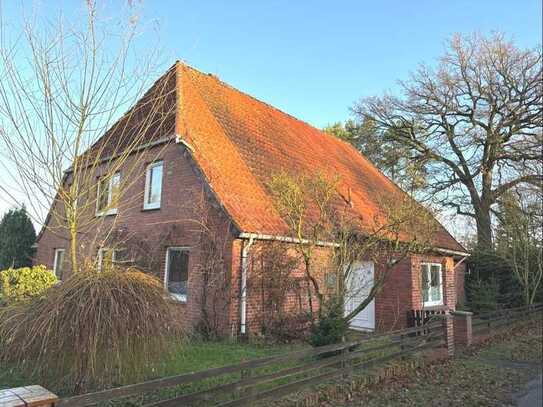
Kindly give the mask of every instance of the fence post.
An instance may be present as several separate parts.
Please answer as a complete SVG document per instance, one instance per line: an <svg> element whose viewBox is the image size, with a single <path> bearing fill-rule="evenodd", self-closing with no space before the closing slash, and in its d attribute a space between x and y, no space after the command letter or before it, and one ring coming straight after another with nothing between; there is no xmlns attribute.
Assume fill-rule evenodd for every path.
<svg viewBox="0 0 543 407"><path fill-rule="evenodd" d="M37 407L46 407L53 406L59 399L57 396L41 386L37 385L33 385L29 386L8 389L0 390L0 407L24 407L28 406Z"/></svg>
<svg viewBox="0 0 543 407"><path fill-rule="evenodd" d="M473 341L472 320L473 313L465 311L451 311L453 318L454 338L455 344L460 345L467 346L471 346Z"/></svg>
<svg viewBox="0 0 543 407"><path fill-rule="evenodd" d="M445 339L445 343L447 348L447 352L450 357L454 356L454 330L453 319L452 315L448 312L442 315L442 324L444 332Z"/></svg>

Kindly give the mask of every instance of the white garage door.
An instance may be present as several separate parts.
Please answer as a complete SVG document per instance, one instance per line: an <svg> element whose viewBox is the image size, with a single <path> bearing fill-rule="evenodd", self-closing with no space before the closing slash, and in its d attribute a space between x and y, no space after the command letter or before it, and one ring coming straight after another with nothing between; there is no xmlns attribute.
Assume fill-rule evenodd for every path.
<svg viewBox="0 0 543 407"><path fill-rule="evenodd" d="M374 266L373 262L356 262L353 266L347 281L347 286L345 302L345 315L350 314L360 304L367 298L373 284L374 278ZM375 330L375 302L373 299L370 304L355 316L351 321L350 327L354 329L365 330Z"/></svg>

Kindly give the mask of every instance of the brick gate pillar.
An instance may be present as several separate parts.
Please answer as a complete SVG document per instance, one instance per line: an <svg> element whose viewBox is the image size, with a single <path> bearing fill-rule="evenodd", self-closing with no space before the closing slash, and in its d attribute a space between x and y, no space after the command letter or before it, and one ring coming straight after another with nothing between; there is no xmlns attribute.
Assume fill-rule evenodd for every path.
<svg viewBox="0 0 543 407"><path fill-rule="evenodd" d="M454 324L452 315L448 312L442 316L442 322L444 333L445 344L446 344L448 356L454 356L455 343L454 336Z"/></svg>
<svg viewBox="0 0 543 407"><path fill-rule="evenodd" d="M454 340L456 345L467 346L471 346L473 340L472 327L472 317L473 313L465 311L454 311L451 313L453 317L454 333Z"/></svg>

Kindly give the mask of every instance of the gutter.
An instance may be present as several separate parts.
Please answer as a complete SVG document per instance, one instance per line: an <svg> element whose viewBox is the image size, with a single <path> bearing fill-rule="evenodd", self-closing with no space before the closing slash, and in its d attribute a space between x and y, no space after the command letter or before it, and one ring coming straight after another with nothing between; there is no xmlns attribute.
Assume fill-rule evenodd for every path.
<svg viewBox="0 0 543 407"><path fill-rule="evenodd" d="M244 336L246 333L246 318L247 296L247 285L248 263L248 256L250 247L254 244L254 237L251 236L246 244L244 241L242 252L241 265L241 275L240 298L240 333Z"/></svg>
<svg viewBox="0 0 543 407"><path fill-rule="evenodd" d="M290 243L310 243L310 241L306 239L301 239L280 235L272 235L255 233L241 232L238 237L241 239L250 239L276 241L280 241ZM469 257L470 253L442 248L436 247L434 250L441 253L451 255L463 257ZM318 246L329 247L338 247L341 246L337 243L326 241L315 241L314 244Z"/></svg>
<svg viewBox="0 0 543 407"><path fill-rule="evenodd" d="M302 239L294 238L286 236L278 235L272 235L253 233L241 232L238 237L241 239L254 239L259 240L278 241L290 243L303 243L301 244L311 243L308 239ZM341 246L337 243L324 241L311 242L317 246L330 247L337 247Z"/></svg>
<svg viewBox="0 0 543 407"><path fill-rule="evenodd" d="M439 248L435 248L436 251L446 254L463 257L465 258L470 256L470 253L459 251L452 250L441 248L437 247Z"/></svg>

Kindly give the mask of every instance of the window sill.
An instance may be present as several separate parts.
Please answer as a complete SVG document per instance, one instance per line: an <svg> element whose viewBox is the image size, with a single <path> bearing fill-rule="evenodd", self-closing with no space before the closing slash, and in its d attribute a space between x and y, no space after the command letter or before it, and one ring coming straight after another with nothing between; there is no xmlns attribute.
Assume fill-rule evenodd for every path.
<svg viewBox="0 0 543 407"><path fill-rule="evenodd" d="M161 209L161 207L159 206L147 206L149 207L144 206L141 210L143 212L152 211L156 211Z"/></svg>
<svg viewBox="0 0 543 407"><path fill-rule="evenodd" d="M187 303L187 299L186 295L176 294L169 293L169 298L178 303L185 304Z"/></svg>
<svg viewBox="0 0 543 407"><path fill-rule="evenodd" d="M110 216L117 215L117 209L110 209L110 210L102 212L98 212L94 215L97 217L105 217Z"/></svg>
<svg viewBox="0 0 543 407"><path fill-rule="evenodd" d="M443 309L447 307L442 302L438 303L423 303L423 306L424 310L434 310Z"/></svg>

